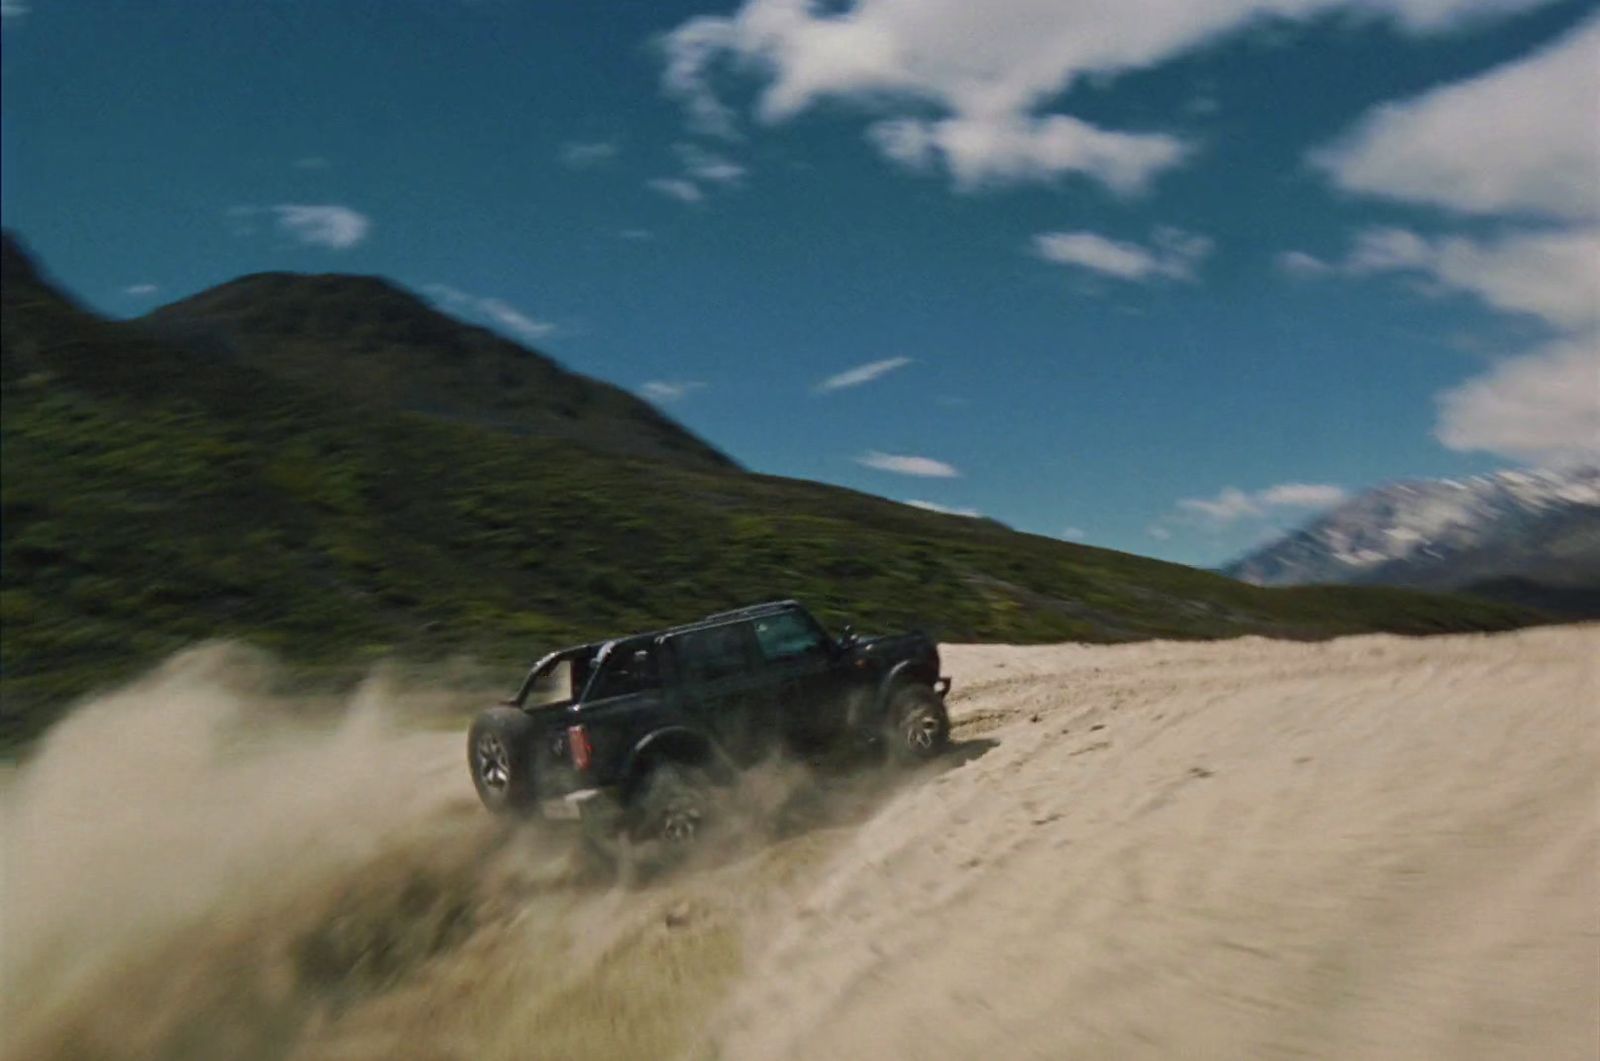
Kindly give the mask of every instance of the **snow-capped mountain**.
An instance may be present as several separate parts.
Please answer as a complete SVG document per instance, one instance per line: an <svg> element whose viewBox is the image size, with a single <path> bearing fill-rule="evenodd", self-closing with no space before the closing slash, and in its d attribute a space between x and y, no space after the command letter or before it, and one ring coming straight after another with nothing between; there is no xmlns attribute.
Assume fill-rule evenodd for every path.
<svg viewBox="0 0 1600 1061"><path fill-rule="evenodd" d="M1234 577L1262 585L1321 583L1376 583L1434 588L1553 587L1568 593L1600 595L1600 465L1561 469L1504 471L1461 480L1446 479L1399 482L1364 492L1284 537L1225 567L1224 572Z"/></svg>

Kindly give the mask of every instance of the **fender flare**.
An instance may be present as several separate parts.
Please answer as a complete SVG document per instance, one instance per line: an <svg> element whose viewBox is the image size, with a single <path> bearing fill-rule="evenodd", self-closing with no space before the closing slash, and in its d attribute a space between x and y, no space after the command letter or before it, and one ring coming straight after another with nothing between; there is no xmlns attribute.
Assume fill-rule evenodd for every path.
<svg viewBox="0 0 1600 1061"><path fill-rule="evenodd" d="M720 782L734 777L735 772L725 753L709 735L697 729L682 725L669 725L652 731L639 741L630 752L622 772L621 795L625 804L632 795L634 790L654 763L664 760L673 760L707 766Z"/></svg>
<svg viewBox="0 0 1600 1061"><path fill-rule="evenodd" d="M875 724L881 724L885 720L890 702L895 692L901 685L919 681L926 678L931 686L937 676L928 671L926 667L918 666L921 661L914 659L906 659L894 664L880 682L873 699L871 721Z"/></svg>

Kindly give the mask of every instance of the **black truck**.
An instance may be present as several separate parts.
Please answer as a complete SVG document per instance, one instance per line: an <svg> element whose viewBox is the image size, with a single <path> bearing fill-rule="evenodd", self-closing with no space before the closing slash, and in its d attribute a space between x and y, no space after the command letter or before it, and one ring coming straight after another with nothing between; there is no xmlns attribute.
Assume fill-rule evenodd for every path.
<svg viewBox="0 0 1600 1061"><path fill-rule="evenodd" d="M810 760L855 752L912 764L937 755L948 742L949 722L944 703L951 679L941 676L937 645L921 632L881 637L831 636L802 605L789 599L723 612L685 625L562 649L545 656L532 667L515 696L479 714L468 732L468 758L473 781L483 803L494 813L581 822L604 835L677 846L693 842L716 816L718 806L744 770L776 753Z"/></svg>

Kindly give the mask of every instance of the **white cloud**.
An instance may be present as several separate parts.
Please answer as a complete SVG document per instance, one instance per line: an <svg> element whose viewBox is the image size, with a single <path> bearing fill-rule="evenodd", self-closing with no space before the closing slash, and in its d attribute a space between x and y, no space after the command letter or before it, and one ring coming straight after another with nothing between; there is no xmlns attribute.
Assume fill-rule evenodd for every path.
<svg viewBox="0 0 1600 1061"><path fill-rule="evenodd" d="M917 477L936 478L955 478L960 476L960 472L950 464L924 456L896 455L870 451L856 458L856 462L869 468Z"/></svg>
<svg viewBox="0 0 1600 1061"><path fill-rule="evenodd" d="M647 181L645 186L658 193L685 203L696 204L703 201L704 193L698 185L689 180L678 178L656 178Z"/></svg>
<svg viewBox="0 0 1600 1061"><path fill-rule="evenodd" d="M614 160L620 152L619 144L611 141L593 141L589 142L569 142L561 146L557 157L563 165L575 169L593 168L604 165Z"/></svg>
<svg viewBox="0 0 1600 1061"><path fill-rule="evenodd" d="M952 507L929 501L914 499L908 499L903 503L909 506L928 511L971 518L981 518L982 513L975 509Z"/></svg>
<svg viewBox="0 0 1600 1061"><path fill-rule="evenodd" d="M1103 130L1070 115L1041 113L1042 108L1086 77L1107 77L1149 68L1271 18L1302 21L1332 11L1388 16L1413 32L1432 32L1534 6L1544 0L1132 0L1074 3L1052 0L855 0L824 4L793 0L746 0L732 15L693 17L665 36L663 89L686 106L692 128L715 135L736 136L736 114L719 97L712 81L730 71L762 79L756 114L768 123L785 121L823 100L840 100L889 112L870 134L884 154L902 164L926 167L942 162L960 187L1003 181L1046 180L1078 172L1123 193L1135 193L1185 156L1185 143L1162 130Z"/></svg>
<svg viewBox="0 0 1600 1061"><path fill-rule="evenodd" d="M366 238L372 226L370 218L348 207L336 204L318 205L292 204L279 204L268 208L276 217L280 228L304 244L340 250L355 246Z"/></svg>
<svg viewBox="0 0 1600 1061"><path fill-rule="evenodd" d="M742 181L747 172L746 167L691 143L679 143L674 146L688 178L705 183L735 185Z"/></svg>
<svg viewBox="0 0 1600 1061"><path fill-rule="evenodd" d="M1086 533L1082 528L1074 526L1069 526L1063 529L1060 536L1066 540L1075 541L1082 541L1087 537Z"/></svg>
<svg viewBox="0 0 1600 1061"><path fill-rule="evenodd" d="M1335 485L1292 482L1277 485L1253 492L1247 492L1234 487L1226 487L1213 497L1180 499L1177 503L1179 521L1217 529L1232 525L1242 520L1268 517L1288 509L1327 509L1337 504L1348 496L1344 489Z"/></svg>
<svg viewBox="0 0 1600 1061"><path fill-rule="evenodd" d="M158 293L160 289L157 284L145 282L126 286L121 293L125 295L135 297L149 297Z"/></svg>
<svg viewBox="0 0 1600 1061"><path fill-rule="evenodd" d="M1530 211L1563 218L1600 217L1600 137L1596 131L1596 103L1600 98L1600 18L1592 18L1551 47L1471 79L1442 87L1415 98L1379 106L1338 143L1311 156L1345 190L1479 214Z"/></svg>
<svg viewBox="0 0 1600 1061"><path fill-rule="evenodd" d="M1201 498L1181 499L1177 504L1180 511L1202 518L1216 525L1228 525L1244 517L1262 514L1262 509L1253 496L1233 487L1227 487L1213 498Z"/></svg>
<svg viewBox="0 0 1600 1061"><path fill-rule="evenodd" d="M1592 333L1584 337L1561 340L1535 352L1502 360L1487 372L1438 395L1439 414L1434 436L1452 450L1483 450L1515 458L1542 461L1577 455L1600 456L1600 334Z"/></svg>
<svg viewBox="0 0 1600 1061"><path fill-rule="evenodd" d="M554 323L533 319L502 300L491 298L479 299L480 311L491 320L527 339L537 339L548 336L556 330Z"/></svg>
<svg viewBox="0 0 1600 1061"><path fill-rule="evenodd" d="M1577 227L1553 230L1515 231L1490 240L1465 237L1426 238L1403 228L1373 228L1360 232L1342 270L1356 274L1396 271L1422 273L1444 288L1473 294L1497 310L1534 315L1560 328L1582 327L1600 319L1600 227Z"/></svg>
<svg viewBox="0 0 1600 1061"><path fill-rule="evenodd" d="M1166 527L1158 523L1147 526L1146 531L1152 538L1161 541L1169 540L1172 536L1172 532Z"/></svg>
<svg viewBox="0 0 1600 1061"><path fill-rule="evenodd" d="M1310 254L1296 250L1280 253L1275 259L1277 267L1283 272L1295 276L1308 277L1324 275L1334 270L1332 265Z"/></svg>
<svg viewBox="0 0 1600 1061"><path fill-rule="evenodd" d="M1600 226L1573 225L1564 228L1512 230L1490 238L1456 236L1426 237L1406 228L1372 227L1359 231L1343 260L1329 263L1294 250L1277 258L1280 270L1303 277L1330 275L1359 276L1390 272L1420 275L1436 290L1469 293L1498 311L1532 315L1561 330L1580 329L1600 320Z"/></svg>
<svg viewBox="0 0 1600 1061"><path fill-rule="evenodd" d="M872 381L912 363L912 358L900 356L863 364L831 376L819 383L815 389L819 392L826 392L858 386Z"/></svg>
<svg viewBox="0 0 1600 1061"><path fill-rule="evenodd" d="M1144 192L1157 174L1183 160L1189 149L1177 137L1156 133L1121 133L1104 130L1069 116L1054 115L1045 117L1019 117L1009 120L957 118L934 120L903 118L878 122L867 128L868 137L886 157L912 170L927 170L942 161L959 189L969 191L992 185L1050 180L1062 174L1077 173L1097 180L1118 194L1130 196Z"/></svg>
<svg viewBox="0 0 1600 1061"><path fill-rule="evenodd" d="M1113 240L1091 232L1057 232L1036 234L1032 240L1035 254L1048 261L1089 269L1114 278L1140 282L1158 278L1195 280L1195 267L1211 252L1213 244L1209 238L1170 227L1156 229L1151 246Z"/></svg>
<svg viewBox="0 0 1600 1061"><path fill-rule="evenodd" d="M641 385L640 391L643 396L657 403L667 403L677 401L696 391L705 388L705 383L698 381L668 381L652 380Z"/></svg>
<svg viewBox="0 0 1600 1061"><path fill-rule="evenodd" d="M526 341L533 341L547 337L559 329L555 324L531 317L510 304L498 298L478 296L451 286L442 284L428 284L421 289L445 309L485 322L494 324Z"/></svg>
<svg viewBox="0 0 1600 1061"><path fill-rule="evenodd" d="M1349 495L1342 487L1326 484L1287 483L1274 486L1260 492L1258 496L1261 502L1270 507L1328 508L1340 503Z"/></svg>

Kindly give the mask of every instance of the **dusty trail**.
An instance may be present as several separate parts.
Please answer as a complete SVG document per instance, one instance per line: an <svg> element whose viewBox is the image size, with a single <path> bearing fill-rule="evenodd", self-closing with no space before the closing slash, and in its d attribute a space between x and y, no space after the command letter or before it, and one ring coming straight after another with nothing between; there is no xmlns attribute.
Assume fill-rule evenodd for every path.
<svg viewBox="0 0 1600 1061"><path fill-rule="evenodd" d="M337 723L305 724L300 706L271 696L259 663L227 650L206 649L71 717L0 797L6 847L0 913L4 1057L931 1058L1118 1056L1595 1057L1600 1050L1600 626L1417 641L1377 636L1309 646L1250 639L1216 644L946 648L961 755L903 786L835 782L798 829L634 891L585 877L549 838L503 832L478 812L463 765L460 733L418 731L416 716L457 706L457 693L369 682ZM772 792L790 792L793 777L763 777Z"/></svg>

